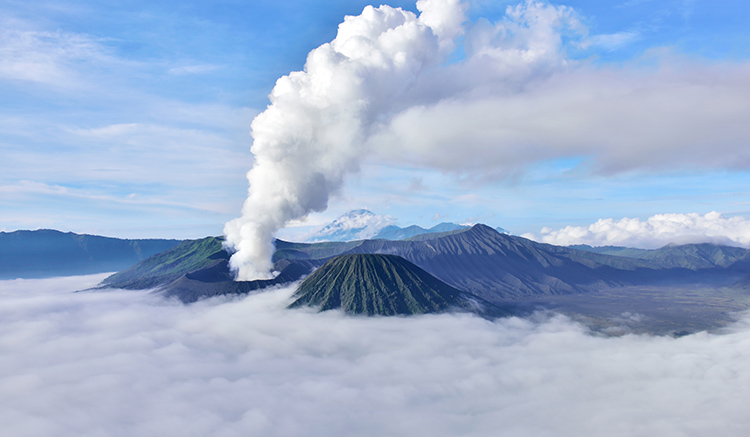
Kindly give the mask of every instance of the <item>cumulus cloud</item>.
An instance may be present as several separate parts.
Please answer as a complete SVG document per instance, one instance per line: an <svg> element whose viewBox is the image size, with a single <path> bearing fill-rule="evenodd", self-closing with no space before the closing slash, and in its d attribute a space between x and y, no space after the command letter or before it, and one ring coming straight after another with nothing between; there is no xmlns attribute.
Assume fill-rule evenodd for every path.
<svg viewBox="0 0 750 437"><path fill-rule="evenodd" d="M419 16L386 6L365 9L360 16L346 18L334 40L310 52L304 70L280 78L271 94L271 105L252 122L254 166L248 174L250 187L241 217L225 225L228 244L237 251L230 262L241 280L268 276L274 234L288 222L325 209L329 199L367 156L374 155L382 162L433 168L479 180L516 176L535 161L581 156L592 171L607 174L630 171L671 171L677 168L748 168L750 151L746 146L750 133L750 66L745 63L699 63L656 49L636 61L604 67L570 55L593 47L613 49L639 36L631 32L592 36L577 11L569 7L529 0L507 8L505 17L495 22L483 19L467 23L464 3L454 0L418 1ZM463 59L448 63L453 48L460 46Z"/></svg>
<svg viewBox="0 0 750 437"><path fill-rule="evenodd" d="M541 242L558 245L586 244L593 246L614 245L649 249L658 248L670 243L680 244L697 243L711 243L750 248L750 221L741 216L726 218L720 213L714 211L703 215L695 213L685 214L657 214L643 221L638 218L624 218L617 220L611 218L601 219L587 227L569 226L556 230L549 228L543 228L539 235L526 234L522 236Z"/></svg>
<svg viewBox="0 0 750 437"><path fill-rule="evenodd" d="M216 299L186 306L144 292L124 291L69 293L73 289L94 285L102 276L0 282L0 315L4 328L0 333L0 418L7 435L42 436L145 436L180 435L189 436L452 435L563 436L596 435L747 435L750 423L743 405L750 394L750 377L746 368L750 355L750 323L742 321L721 335L700 333L679 338L628 335L610 338L592 335L583 327L557 315L537 320L507 319L492 322L468 315L374 318L346 317L336 311L318 314L303 310L284 310L292 290L282 289L235 299Z"/></svg>

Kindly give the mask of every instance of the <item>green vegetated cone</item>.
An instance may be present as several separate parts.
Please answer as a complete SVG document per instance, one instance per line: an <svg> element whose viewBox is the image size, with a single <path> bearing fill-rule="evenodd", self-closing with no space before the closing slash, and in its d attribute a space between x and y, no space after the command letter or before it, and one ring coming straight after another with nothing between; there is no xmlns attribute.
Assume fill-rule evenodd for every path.
<svg viewBox="0 0 750 437"><path fill-rule="evenodd" d="M410 262L398 256L379 254L353 254L340 256L330 260L302 282L293 296L295 300L289 307L312 306L319 307L321 311L340 308L345 312L355 314L377 315L418 314L442 312L454 306L463 306L460 298L462 292L444 283Z"/></svg>

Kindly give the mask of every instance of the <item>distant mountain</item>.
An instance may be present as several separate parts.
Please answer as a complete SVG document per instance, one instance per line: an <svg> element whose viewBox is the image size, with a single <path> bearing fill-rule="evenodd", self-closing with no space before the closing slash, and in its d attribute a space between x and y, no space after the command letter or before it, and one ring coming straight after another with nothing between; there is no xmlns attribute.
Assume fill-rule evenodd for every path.
<svg viewBox="0 0 750 437"><path fill-rule="evenodd" d="M386 253L402 256L448 284L491 300L537 295L550 295L576 293L598 288L622 285L636 269L641 274L652 269L645 262L584 252L538 243L519 237L502 234L487 226L479 224L468 229L429 239L386 242L379 240L368 240L345 253Z"/></svg>
<svg viewBox="0 0 750 437"><path fill-rule="evenodd" d="M377 215L367 209L359 209L348 212L322 228L307 238L307 242L343 242L370 239L402 240L429 233L440 233L469 228L467 226L444 222L427 229L414 225L403 228L392 224L393 219L387 216Z"/></svg>
<svg viewBox="0 0 750 437"><path fill-rule="evenodd" d="M425 230L421 226L414 225L403 228L393 225L388 226L384 228L373 237L373 239L402 240L425 234L441 233L459 230L468 228L469 227L450 223L444 222Z"/></svg>
<svg viewBox="0 0 750 437"><path fill-rule="evenodd" d="M628 257L629 258L641 259L641 257L651 252L651 250L643 249L631 248L620 246L597 246L593 247L585 244L580 244L578 245L570 245L569 248L583 251L608 255Z"/></svg>
<svg viewBox="0 0 750 437"><path fill-rule="evenodd" d="M12 232L0 232L0 279L29 278L38 278L90 274L105 272L118 271L150 256L171 248L179 244L180 240L150 239L129 240L82 234L66 233L54 230L20 230Z"/></svg>
<svg viewBox="0 0 750 437"><path fill-rule="evenodd" d="M363 209L349 211L329 224L317 231L307 239L309 242L332 241L345 241L360 240L372 237L385 227L391 225L393 220L389 217L374 214L370 211Z"/></svg>
<svg viewBox="0 0 750 437"><path fill-rule="evenodd" d="M399 241L374 240L346 243L327 243L324 254L330 257L337 253L381 253L401 256L453 287L476 294L490 301L581 293L627 285L701 283L729 285L737 281L740 273L750 271L750 261L743 267L744 257L733 263L717 261L714 266L697 271L691 263L668 262L657 257L653 260L610 255L539 243L520 237L500 233L487 226L479 224L467 229L437 234L426 234ZM322 253L316 244L286 243L278 246L285 256L293 256L297 259L314 259Z"/></svg>
<svg viewBox="0 0 750 437"><path fill-rule="evenodd" d="M703 243L702 244L668 245L658 249L652 250L638 249L614 246L594 247L586 245L577 245L572 247L581 250L598 253L644 260L664 268L683 268L692 270L713 269L717 267L728 268L745 259L750 259L750 251L742 248Z"/></svg>
<svg viewBox="0 0 750 437"><path fill-rule="evenodd" d="M293 296L294 302L288 307L315 306L321 311L341 308L346 313L384 316L435 313L453 310L478 312L482 314L493 313L500 315L508 314L482 299L451 287L403 258L392 255L364 254L340 255L330 260L303 281Z"/></svg>

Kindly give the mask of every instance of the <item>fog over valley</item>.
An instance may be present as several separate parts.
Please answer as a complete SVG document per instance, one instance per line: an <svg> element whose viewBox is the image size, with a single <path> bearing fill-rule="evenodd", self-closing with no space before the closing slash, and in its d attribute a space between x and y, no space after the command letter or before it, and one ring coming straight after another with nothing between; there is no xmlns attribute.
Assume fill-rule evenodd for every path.
<svg viewBox="0 0 750 437"><path fill-rule="evenodd" d="M61 278L0 281L0 319L5 327L0 334L0 415L6 435L210 436L435 435L575 436L580 435L645 436L722 435L746 435L750 425L744 406L750 397L750 319L745 315L727 328L711 333L702 332L681 337L636 335L608 336L597 334L561 315L546 314L489 321L466 313L404 317L352 317L337 311L286 310L294 286L233 298L215 298L186 305L144 291L74 291L97 285L106 275Z"/></svg>

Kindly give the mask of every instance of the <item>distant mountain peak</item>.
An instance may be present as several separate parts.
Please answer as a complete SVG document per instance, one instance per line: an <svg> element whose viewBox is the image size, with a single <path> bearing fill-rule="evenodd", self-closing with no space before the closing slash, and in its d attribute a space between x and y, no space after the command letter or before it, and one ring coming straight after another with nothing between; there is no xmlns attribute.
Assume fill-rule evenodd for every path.
<svg viewBox="0 0 750 437"><path fill-rule="evenodd" d="M377 234L381 229L393 224L393 218L389 216L378 215L366 209L356 209L347 212L336 219L332 222L313 233L307 240L309 242L332 241L350 241L370 238Z"/></svg>
<svg viewBox="0 0 750 437"><path fill-rule="evenodd" d="M356 209L347 212L332 222L316 231L305 240L311 243L329 241L349 241L369 239L402 240L426 234L433 234L456 231L469 228L469 226L454 224L456 223L443 222L428 229L423 228L417 225L411 225L403 228L394 224L395 220L391 217L376 214L366 209Z"/></svg>
<svg viewBox="0 0 750 437"><path fill-rule="evenodd" d="M495 229L487 225L481 223L477 223L469 228L466 232L474 235L483 237L490 236L494 237L502 234Z"/></svg>

